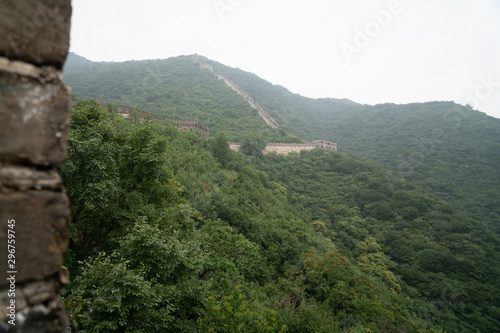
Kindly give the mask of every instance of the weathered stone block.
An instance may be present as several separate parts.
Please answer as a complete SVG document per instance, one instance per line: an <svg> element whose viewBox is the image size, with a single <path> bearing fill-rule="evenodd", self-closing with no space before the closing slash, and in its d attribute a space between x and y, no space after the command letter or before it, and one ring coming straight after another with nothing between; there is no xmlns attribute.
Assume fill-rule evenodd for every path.
<svg viewBox="0 0 500 333"><path fill-rule="evenodd" d="M2 126L0 133L0 160L13 162L28 163L38 165L58 165L63 162L66 154L70 115L69 113L70 103L68 90L61 80L60 72L51 67L39 68L29 64L18 62L12 62L0 57L0 122Z"/></svg>
<svg viewBox="0 0 500 333"><path fill-rule="evenodd" d="M62 187L61 179L55 170L51 169L45 170L40 170L34 167L18 165L13 165L0 162L0 192L4 193L8 193L16 191L39 190L61 191Z"/></svg>
<svg viewBox="0 0 500 333"><path fill-rule="evenodd" d="M24 319L19 326L20 331L28 333L45 333L64 332L68 332L68 319L63 305L59 298L55 298L49 302L42 304L38 304L20 313Z"/></svg>
<svg viewBox="0 0 500 333"><path fill-rule="evenodd" d="M0 332L5 333L16 333L20 332L27 333L59 333L68 332L68 319L65 312L64 307L59 297L57 297L44 302L28 307L16 312L16 319L15 326L9 324L5 321L0 323Z"/></svg>
<svg viewBox="0 0 500 333"><path fill-rule="evenodd" d="M69 37L71 13L71 0L0 0L1 19L0 24L0 55L12 59L26 61L38 66L51 65L61 70L69 48Z"/></svg>
<svg viewBox="0 0 500 333"><path fill-rule="evenodd" d="M13 267L7 265L13 263L7 261L7 245L0 247L0 290L4 289L9 283L5 276L7 271L17 270L16 279L16 284L31 280L39 280L59 272L62 261L62 255L68 244L68 225L70 213L68 200L64 192L34 191L21 192L20 191L5 194L0 192L0 239L6 240L8 236L8 220L15 220L13 229L15 233L15 263Z"/></svg>

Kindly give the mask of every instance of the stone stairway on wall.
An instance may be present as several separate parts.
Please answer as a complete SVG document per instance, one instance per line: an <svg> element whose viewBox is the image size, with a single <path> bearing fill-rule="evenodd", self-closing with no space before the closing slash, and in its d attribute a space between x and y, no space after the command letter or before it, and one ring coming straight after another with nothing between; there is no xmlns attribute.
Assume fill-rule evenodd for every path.
<svg viewBox="0 0 500 333"><path fill-rule="evenodd" d="M337 145L336 143L323 140L317 140L310 142L301 138L302 143L268 143L263 151L264 154L272 152L287 155L291 152L299 152L302 150L320 149L337 151ZM279 126L275 119L270 116L254 99L227 77L220 74L214 71L212 64L202 62L196 54L193 59L193 62L198 63L202 71L206 69L212 72L219 80L223 80L226 85L228 86L244 98L252 107L256 109L264 121L270 126L277 129ZM239 151L241 144L238 142L229 142L230 148L235 151ZM286 131L288 136L299 137L287 131Z"/></svg>
<svg viewBox="0 0 500 333"><path fill-rule="evenodd" d="M244 98L253 108L257 110L262 119L270 126L274 128L280 127L276 120L269 115L254 99L227 77L222 75L218 73L213 70L213 66L210 64L200 62L198 57L195 55L194 59L199 65L201 69L207 69L211 71L219 80L223 80L226 85L228 86Z"/></svg>

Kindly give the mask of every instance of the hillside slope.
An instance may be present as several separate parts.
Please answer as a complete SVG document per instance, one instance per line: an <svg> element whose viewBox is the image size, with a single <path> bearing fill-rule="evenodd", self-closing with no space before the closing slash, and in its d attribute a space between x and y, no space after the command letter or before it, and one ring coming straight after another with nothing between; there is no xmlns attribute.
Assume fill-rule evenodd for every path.
<svg viewBox="0 0 500 333"><path fill-rule="evenodd" d="M201 69L192 56L183 56L162 60L132 61L121 63L94 63L70 53L64 69L65 82L82 98L90 98L133 106L170 119L196 119L208 125L212 136L224 131L230 140L236 141L248 138L286 142L297 138L285 136L287 129L307 140L324 139L338 143L339 151L350 152L381 164L387 168L401 173L404 177L452 203L469 216L485 222L493 229L500 233L500 173L496 170L500 164L500 120L450 102L417 103L404 105L384 104L372 106L358 104L348 100L328 99L310 99L291 93L283 87L275 86L253 74L229 67L199 56L205 64L210 64L215 72L228 78L255 100L260 105L280 124L281 131L278 135L244 99L209 71Z"/></svg>
<svg viewBox="0 0 500 333"><path fill-rule="evenodd" d="M253 74L212 62L214 70L228 77L257 100L278 121L294 132L308 140L321 138L327 140L337 142L340 151L349 152L376 162L391 170L399 172L407 179L422 186L427 190L451 202L471 217L484 221L493 229L500 233L500 173L497 169L500 165L500 120L474 110L449 102L414 103L405 105L385 104L371 106L358 104L348 100L330 99L310 99L292 93L280 86L275 86Z"/></svg>
<svg viewBox="0 0 500 333"><path fill-rule="evenodd" d="M164 60L130 61L122 63L94 63L74 54L70 53L64 69L64 80L80 98L85 99L91 98L102 101L127 105L150 112L166 119L197 120L210 127L210 131L214 136L223 130L230 140L238 141L248 136L256 136L264 138L268 141L297 141L296 138L287 137L285 133L279 134L260 117L258 111L249 104L246 100L209 71L201 69L199 64L193 56L183 56Z"/></svg>
<svg viewBox="0 0 500 333"><path fill-rule="evenodd" d="M92 101L78 101L72 109L67 161L58 169L71 202L70 242L64 265L70 270L72 281L64 298L74 331L95 332L375 332L494 332L499 326L500 291L498 281L500 265L499 239L480 222L466 218L443 200L428 195L396 174L350 154L317 150L286 156L273 154L248 156L231 151L223 134L205 141L198 133L179 131L166 121L145 121L139 117L126 119Z"/></svg>

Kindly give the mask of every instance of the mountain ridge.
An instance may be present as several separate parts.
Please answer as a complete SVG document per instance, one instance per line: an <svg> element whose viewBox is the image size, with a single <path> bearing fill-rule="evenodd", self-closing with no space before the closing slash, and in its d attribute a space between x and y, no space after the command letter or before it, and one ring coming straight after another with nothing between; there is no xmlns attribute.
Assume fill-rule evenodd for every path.
<svg viewBox="0 0 500 333"><path fill-rule="evenodd" d="M215 72L229 79L249 95L280 124L280 140L296 142L287 132L292 132L309 141L320 139L337 142L341 151L353 153L382 165L390 170L399 172L409 180L421 186L430 192L452 202L471 217L484 221L492 228L500 232L500 174L494 170L500 163L500 120L471 109L449 102L431 102L400 105L388 103L371 106L356 103L350 100L329 98L313 99L294 94L282 87L261 79L257 75L227 66L199 55L199 60L212 66ZM134 106L168 118L193 119L201 120L210 127L212 136L225 131L230 141L240 141L246 138L257 142L260 138L268 142L278 141L275 132L244 99L212 74L193 62L193 55L159 60L138 61L122 63L91 63L74 61L77 56L71 53L65 66L64 79L81 98L91 98Z"/></svg>

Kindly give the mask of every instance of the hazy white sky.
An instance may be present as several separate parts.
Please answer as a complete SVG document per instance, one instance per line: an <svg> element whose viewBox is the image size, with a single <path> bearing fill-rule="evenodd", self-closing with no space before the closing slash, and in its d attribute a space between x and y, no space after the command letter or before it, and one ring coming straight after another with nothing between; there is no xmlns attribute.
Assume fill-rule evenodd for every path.
<svg viewBox="0 0 500 333"><path fill-rule="evenodd" d="M500 119L500 1L492 0L304 0L73 0L73 12L70 50L93 61L117 61L165 58L196 53L230 66L254 73L264 79L307 97L347 98L359 103L374 104L387 102L402 103L433 101L454 101L461 104L471 104L474 108Z"/></svg>

